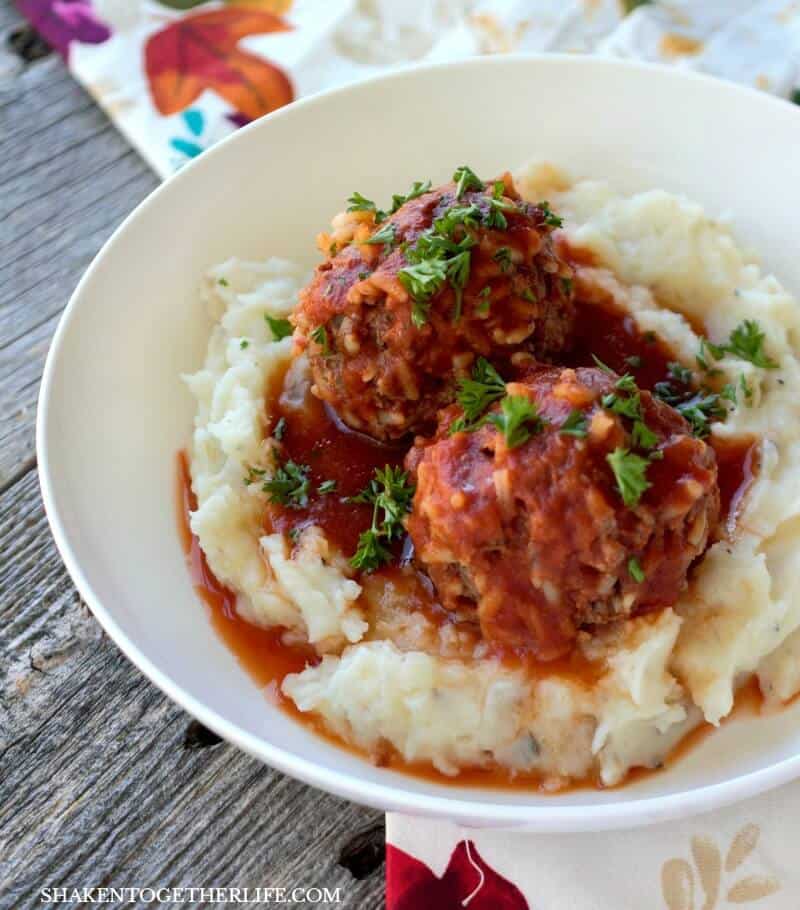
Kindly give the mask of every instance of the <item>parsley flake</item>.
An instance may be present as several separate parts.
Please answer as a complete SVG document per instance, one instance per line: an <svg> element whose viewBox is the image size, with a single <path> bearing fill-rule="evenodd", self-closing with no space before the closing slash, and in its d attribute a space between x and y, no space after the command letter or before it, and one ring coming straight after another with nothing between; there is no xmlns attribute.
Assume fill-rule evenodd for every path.
<svg viewBox="0 0 800 910"><path fill-rule="evenodd" d="M556 228L560 228L563 224L563 219L556 214L550 209L550 205L547 201L543 201L538 204L538 208L542 210L544 223L548 226Z"/></svg>
<svg viewBox="0 0 800 910"><path fill-rule="evenodd" d="M425 259L418 263L401 268L397 274L398 279L411 297L414 303L412 310L412 321L417 328L427 321L427 303L434 294L441 289L447 277L447 268L445 262L435 259Z"/></svg>
<svg viewBox="0 0 800 910"><path fill-rule="evenodd" d="M312 341L313 341L321 347L323 357L327 357L330 356L331 352L327 328L327 325L320 325L311 332L310 337Z"/></svg>
<svg viewBox="0 0 800 910"><path fill-rule="evenodd" d="M454 173L452 179L456 186L456 199L460 199L463 194L470 190L483 190L485 185L469 167L465 165L458 168Z"/></svg>
<svg viewBox="0 0 800 910"><path fill-rule="evenodd" d="M501 412L488 414L487 421L499 429L504 435L507 447L513 449L523 444L545 427L545 421L540 416L535 402L523 395L508 395L501 400Z"/></svg>
<svg viewBox="0 0 800 910"><path fill-rule="evenodd" d="M424 182L418 181L414 182L410 191L406 194L393 194L392 199L392 205L390 209L390 214L394 214L397 211L406 203L430 191L432 185L430 180Z"/></svg>
<svg viewBox="0 0 800 910"><path fill-rule="evenodd" d="M559 429L559 434L573 436L577 438L585 438L588 434L588 421L583 412L578 409L574 409L570 413L567 418Z"/></svg>
<svg viewBox="0 0 800 910"><path fill-rule="evenodd" d="M388 222L382 227L363 242L369 245L385 244L390 245L394 244L396 239L396 228L394 223Z"/></svg>
<svg viewBox="0 0 800 910"><path fill-rule="evenodd" d="M490 362L483 357L479 357L474 367L470 378L461 378L458 383L457 400L463 411L463 416L452 423L449 430L451 435L457 432L471 432L482 425L484 412L494 402L505 396L505 382Z"/></svg>
<svg viewBox="0 0 800 910"><path fill-rule="evenodd" d="M275 341L279 341L293 334L293 327L288 319L275 317L265 313L264 318L269 327Z"/></svg>
<svg viewBox="0 0 800 910"><path fill-rule="evenodd" d="M646 478L646 471L650 463L648 459L635 454L624 448L617 448L607 455L606 459L614 474L618 491L627 507L632 508L638 505L642 495L651 485Z"/></svg>
<svg viewBox="0 0 800 910"><path fill-rule="evenodd" d="M719 346L720 350L731 354L749 362L758 367L765 369L777 369L779 364L768 356L763 348L765 338L765 334L756 320L743 320L731 333L729 340L725 345Z"/></svg>
<svg viewBox="0 0 800 910"><path fill-rule="evenodd" d="M296 509L304 508L308 505L309 483L309 476L310 468L306 465L300 465L290 460L279 466L271 478L263 483L262 490L269 495L270 502Z"/></svg>
<svg viewBox="0 0 800 910"><path fill-rule="evenodd" d="M280 441L283 439L287 426L286 417L281 417L277 422L272 432L272 435L275 440Z"/></svg>
<svg viewBox="0 0 800 910"><path fill-rule="evenodd" d="M321 495L327 495L336 491L337 485L336 480L330 479L326 480L319 484L318 489L318 493Z"/></svg>
<svg viewBox="0 0 800 910"><path fill-rule="evenodd" d="M646 577L644 571L636 557L631 557L628 562L628 572L632 579L638 584L644 582Z"/></svg>
<svg viewBox="0 0 800 910"><path fill-rule="evenodd" d="M371 527L360 534L357 549L350 562L353 567L369 573L391 559L391 552L387 546L400 537L403 530L402 520L406 513L410 510L415 488L408 482L408 474L399 468L387 465L382 469L375 469L374 476L365 489L349 501L373 504L373 513Z"/></svg>
<svg viewBox="0 0 800 910"><path fill-rule="evenodd" d="M596 366L604 372L613 375L614 371L610 367L594 354L592 354L592 359Z"/></svg>
<svg viewBox="0 0 800 910"><path fill-rule="evenodd" d="M348 212L359 211L372 211L375 215L375 223L380 224L386 217L386 213L381 210L377 209L376 205L372 200L368 199L356 191L347 200L349 204L347 210Z"/></svg>
<svg viewBox="0 0 800 910"><path fill-rule="evenodd" d="M502 246L495 252L492 258L498 263L502 272L507 273L513 268L512 257L512 253L510 248L506 246Z"/></svg>

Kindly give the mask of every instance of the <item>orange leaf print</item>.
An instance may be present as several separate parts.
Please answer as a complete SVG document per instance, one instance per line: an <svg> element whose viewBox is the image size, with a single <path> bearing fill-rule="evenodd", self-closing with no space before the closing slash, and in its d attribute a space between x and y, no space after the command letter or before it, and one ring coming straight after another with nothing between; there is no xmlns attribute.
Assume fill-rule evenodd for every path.
<svg viewBox="0 0 800 910"><path fill-rule="evenodd" d="M250 119L255 119L293 101L292 83L280 68L258 56L239 49L238 42L248 35L290 30L291 26L278 16L268 12L229 7L224 9L182 17L149 38L145 47L145 67L154 104L159 112L165 116L182 111L196 100L204 90L209 89L224 98L237 111Z"/></svg>

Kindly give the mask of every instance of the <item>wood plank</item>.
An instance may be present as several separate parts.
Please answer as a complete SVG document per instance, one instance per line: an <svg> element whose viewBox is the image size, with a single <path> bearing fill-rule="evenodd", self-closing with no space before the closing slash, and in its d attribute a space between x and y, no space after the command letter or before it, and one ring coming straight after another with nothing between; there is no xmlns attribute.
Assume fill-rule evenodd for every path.
<svg viewBox="0 0 800 910"><path fill-rule="evenodd" d="M104 241L129 212L159 183L155 176L84 91L74 82L57 54L20 67L13 75L0 79L0 105L0 489L4 488L33 459L36 400L45 356L59 315L83 272ZM1 23L10 28L22 20L4 4Z"/></svg>
<svg viewBox="0 0 800 910"><path fill-rule="evenodd" d="M137 886L341 887L342 906L366 910L382 906L383 885L375 843L381 840L381 814L330 797L279 774L226 744L186 735L192 721L139 673L106 637L79 598L57 556L39 503L36 471L30 470L0 498L0 554L0 830L0 906L37 907L41 886ZM372 874L358 882L337 860L356 832L370 827L374 835L356 848L372 856ZM357 872L368 872L351 856L346 859Z"/></svg>

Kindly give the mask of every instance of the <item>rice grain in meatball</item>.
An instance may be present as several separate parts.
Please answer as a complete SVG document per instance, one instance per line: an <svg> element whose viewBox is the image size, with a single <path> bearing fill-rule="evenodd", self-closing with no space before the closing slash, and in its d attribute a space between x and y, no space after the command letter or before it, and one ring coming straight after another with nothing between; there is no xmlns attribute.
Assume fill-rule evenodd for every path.
<svg viewBox="0 0 800 910"><path fill-rule="evenodd" d="M463 168L460 181L425 192L422 186L388 218L368 208L372 203L357 202L359 209L336 216L333 234L321 236L321 244L331 257L319 266L311 283L302 291L294 318L298 346L308 351L314 380L313 393L331 405L348 426L383 440L397 439L409 433L433 429L438 409L452 402L457 378L467 374L478 354L503 363L516 352L528 352L545 359L564 348L573 318L571 268L555 254L551 234L559 221L546 205L535 206L521 200L509 176L485 185Z"/></svg>
<svg viewBox="0 0 800 910"><path fill-rule="evenodd" d="M670 406L637 389L631 382L599 369L542 368L505 387L506 400L493 404L488 421L473 432L451 432L452 423L463 415L458 404L443 411L435 439L417 441L407 457L407 465L416 475L417 489L407 526L420 564L427 570L445 607L464 616L476 611L484 637L502 645L524 649L547 661L568 652L580 627L604 623L674 604L685 585L689 566L704 550L718 519L719 495L715 454L705 442L692 436L685 420ZM514 414L530 415L515 425Z"/></svg>

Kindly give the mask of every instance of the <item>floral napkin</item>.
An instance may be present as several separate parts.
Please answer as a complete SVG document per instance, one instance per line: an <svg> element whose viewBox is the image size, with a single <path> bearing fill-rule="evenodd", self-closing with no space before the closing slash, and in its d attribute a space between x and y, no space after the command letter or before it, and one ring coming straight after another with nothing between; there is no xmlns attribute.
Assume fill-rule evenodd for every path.
<svg viewBox="0 0 800 910"><path fill-rule="evenodd" d="M301 96L358 79L416 60L448 60L476 54L534 51L589 52L659 61L710 72L789 97L800 83L800 5L790 0L705 0L701 2L621 0L290 0L18 0L18 5L46 40L64 56L70 69L163 178L232 130Z"/></svg>
<svg viewBox="0 0 800 910"><path fill-rule="evenodd" d="M720 910L741 907L754 910L795 910L800 904L800 866L796 859L796 822L800 808L800 784L795 783L732 807L682 821L626 831L543 835L463 829L451 824L390 814L387 820L387 910L591 910Z"/></svg>
<svg viewBox="0 0 800 910"><path fill-rule="evenodd" d="M708 72L769 91L800 103L800 2L793 0L487 0L63 0L17 0L22 11L160 176L167 176L231 131L302 96L417 60L448 60L477 54L556 51L632 57ZM706 910L743 905L775 910L799 906L800 866L795 860L796 814L800 814L800 783L741 805L694 819L629 832L550 836L467 830L443 823L390 814L387 825L387 907L391 910L623 910L627 908Z"/></svg>

